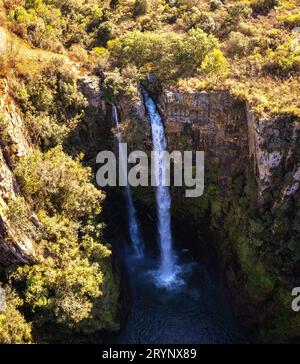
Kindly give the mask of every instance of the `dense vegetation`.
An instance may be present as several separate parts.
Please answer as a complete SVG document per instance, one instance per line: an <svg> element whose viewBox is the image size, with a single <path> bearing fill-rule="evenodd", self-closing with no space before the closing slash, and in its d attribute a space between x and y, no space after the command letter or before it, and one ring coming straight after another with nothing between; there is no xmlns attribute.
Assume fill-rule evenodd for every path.
<svg viewBox="0 0 300 364"><path fill-rule="evenodd" d="M300 65L300 51L297 45L297 32L293 31L300 24L296 0L283 1L275 0L253 0L237 1L201 0L109 1L82 1L8 0L3 2L2 23L6 23L8 28L34 46L68 55L74 60L81 62L83 67L108 70L115 75L115 88L120 89L125 78L129 93L131 84L135 79L143 77L148 72L157 72L162 82L177 82L180 87L186 89L201 89L209 87L228 87L234 93L251 101L260 113L277 113L279 109L289 112L298 113L299 102L295 96L298 82ZM205 58L206 64L200 67Z"/></svg>
<svg viewBox="0 0 300 364"><path fill-rule="evenodd" d="M15 231L15 235L21 239L26 236L34 240L37 246L39 255L37 264L10 268L5 270L4 288L9 302L0 317L0 340L4 343L19 343L36 341L36 336L32 332L47 331L46 327L50 324L57 328L60 332L89 334L103 329L115 330L119 327L116 318L118 306L118 279L113 273L110 257L111 249L103 243L103 223L101 217L101 206L105 197L104 193L96 189L92 181L93 177L91 169L83 166L83 154L73 158L66 153L68 136L84 118L87 102L77 86L75 70L68 68L64 62L54 59L36 78L27 73L10 81L15 100L21 108L26 127L34 144L34 149L23 158L14 158L14 172L21 188L22 196L10 201L5 213ZM7 137L2 140L6 145L7 152L14 155ZM51 333L45 340L55 340ZM1 135L6 135L4 128Z"/></svg>
<svg viewBox="0 0 300 364"><path fill-rule="evenodd" d="M104 96L109 102L125 94L134 100L137 90L136 83L150 74L155 74L160 86L173 86L185 91L209 89L227 89L238 98L249 101L260 116L267 117L282 114L286 123L300 116L299 86L300 78L300 46L295 28L300 27L299 0L225 0L115 0L109 1L85 0L0 0L0 22L8 36L7 51L0 54L0 77L9 79L9 95L17 104L24 119L33 147L29 155L14 162L14 172L20 185L23 196L11 201L7 214L18 234L30 236L38 245L39 259L37 265L8 268L3 273L3 280L9 303L4 312L0 313L0 342L35 342L31 332L49 323L69 332L91 333L102 329L115 330L118 326L116 319L118 292L118 278L113 273L110 257L111 251L102 237L103 225L100 211L104 196L92 183L92 171L84 165L83 156L71 157L68 153L68 138L84 120L87 101L78 89L77 80L81 74L107 72L103 84ZM278 275L285 281L299 273L300 251L294 236L298 233L299 215L288 218L299 205L298 201L288 206L280 206L275 213L269 205L265 211L256 211L252 196L255 186L251 179L239 178L233 183L231 198L220 196L216 182L211 176L207 196L180 208L192 221L209 215L213 228L224 225L219 234L225 245L219 248L225 255L229 248L224 241L233 241L236 246L235 254L240 267L247 274L246 288L251 298L258 301L268 298L276 285L274 275ZM280 312L277 316L280 321L272 333L277 338L291 319ZM276 292L281 309L286 304L280 287ZM276 244L264 244L275 230L278 237ZM232 282L242 280L232 268L230 275Z"/></svg>

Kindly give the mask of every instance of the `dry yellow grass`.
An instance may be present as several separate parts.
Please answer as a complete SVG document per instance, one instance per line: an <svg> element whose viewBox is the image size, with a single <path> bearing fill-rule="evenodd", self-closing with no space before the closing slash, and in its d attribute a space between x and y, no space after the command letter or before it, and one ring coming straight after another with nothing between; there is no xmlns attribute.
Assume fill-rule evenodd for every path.
<svg viewBox="0 0 300 364"><path fill-rule="evenodd" d="M5 29L7 38L7 43L6 52L1 54L1 58L5 61L5 65L6 69L2 69L1 75L3 76L9 74L8 70L14 71L18 74L28 74L34 75L38 73L44 68L46 64L56 59L61 60L65 62L69 62L71 66L75 64L74 62L70 60L68 56L66 55L59 54L33 47L25 41L14 34Z"/></svg>

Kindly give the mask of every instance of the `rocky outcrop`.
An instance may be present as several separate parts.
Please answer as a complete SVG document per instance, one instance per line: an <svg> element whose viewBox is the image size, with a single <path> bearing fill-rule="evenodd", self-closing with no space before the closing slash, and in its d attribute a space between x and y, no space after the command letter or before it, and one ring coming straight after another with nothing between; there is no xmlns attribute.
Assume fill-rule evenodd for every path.
<svg viewBox="0 0 300 364"><path fill-rule="evenodd" d="M246 106L247 110L248 136L249 146L249 156L253 163L254 172L257 178L259 189L259 197L262 202L267 202L270 190L284 190L283 197L291 197L297 192L299 185L297 188L297 161L298 155L296 146L299 142L300 132L300 126L297 120L282 116L275 117L268 119L259 118L253 111L248 102ZM289 186L285 186L285 176L294 171L294 177Z"/></svg>
<svg viewBox="0 0 300 364"><path fill-rule="evenodd" d="M102 93L100 87L100 81L99 77L95 76L85 76L78 78L78 83L79 89L84 95L87 98L89 106L98 109L100 108L104 110L105 108L105 103L102 98Z"/></svg>
<svg viewBox="0 0 300 364"><path fill-rule="evenodd" d="M77 128L71 134L66 142L68 152L71 154L77 154L82 152L85 154L86 162L94 167L96 155L102 150L109 149L110 141L110 135L112 126L110 119L110 110L109 106L102 97L101 84L101 79L96 76L84 76L77 79L78 89L86 99L86 107L84 111L84 119L79 123Z"/></svg>

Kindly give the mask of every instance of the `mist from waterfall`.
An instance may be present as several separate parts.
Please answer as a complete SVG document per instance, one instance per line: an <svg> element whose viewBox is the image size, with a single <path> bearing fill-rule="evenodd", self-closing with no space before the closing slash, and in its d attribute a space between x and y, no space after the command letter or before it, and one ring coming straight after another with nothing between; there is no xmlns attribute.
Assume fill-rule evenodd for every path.
<svg viewBox="0 0 300 364"><path fill-rule="evenodd" d="M173 250L173 240L171 226L171 197L169 187L163 185L163 172L165 167L164 162L159 156L158 152L164 151L167 147L167 143L162 119L156 107L155 103L146 90L142 88L145 105L149 115L151 123L153 147L154 155L154 165L156 185L156 200L157 208L158 230L158 236L161 255L161 261L158 275L158 279L161 284L167 286L172 284L176 278L175 256Z"/></svg>
<svg viewBox="0 0 300 364"><path fill-rule="evenodd" d="M128 219L129 233L130 238L135 255L140 258L144 256L143 249L143 245L141 233L139 223L135 206L133 200L133 198L130 186L127 182L124 191L126 203ZM122 177L125 182L128 179L126 166L127 162L127 155L124 154L124 150L121 148L119 148L119 154L120 172L122 173ZM116 106L112 103L112 116L115 127L119 127L119 121L118 114ZM121 137L117 134L118 146L122 142Z"/></svg>

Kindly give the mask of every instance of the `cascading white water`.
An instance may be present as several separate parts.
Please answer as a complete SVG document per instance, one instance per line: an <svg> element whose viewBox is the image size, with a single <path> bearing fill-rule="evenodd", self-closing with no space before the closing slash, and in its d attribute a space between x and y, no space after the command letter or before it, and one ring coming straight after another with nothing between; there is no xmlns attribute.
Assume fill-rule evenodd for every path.
<svg viewBox="0 0 300 364"><path fill-rule="evenodd" d="M136 209L134 205L131 189L128 183L126 183L125 190L125 197L127 208L128 218L129 234L134 251L137 257L143 257L143 246L139 224ZM124 150L121 148L119 148L119 155L120 171L123 175L122 177L125 182L128 178L126 165L127 161L127 155L124 155ZM115 126L118 127L119 125L119 121L118 114L116 106L112 103L112 116ZM122 142L121 137L117 136L118 143L119 147Z"/></svg>
<svg viewBox="0 0 300 364"><path fill-rule="evenodd" d="M156 197L158 222L159 242L161 254L161 265L159 271L159 280L164 285L170 285L176 278L175 256L173 252L173 242L171 226L171 217L170 213L171 205L171 199L169 187L163 185L163 179L164 161L159 156L159 152L166 150L167 144L163 122L154 102L146 90L142 87L142 92L144 97L144 101L151 121L152 136L153 144L154 158L154 165L156 185Z"/></svg>

